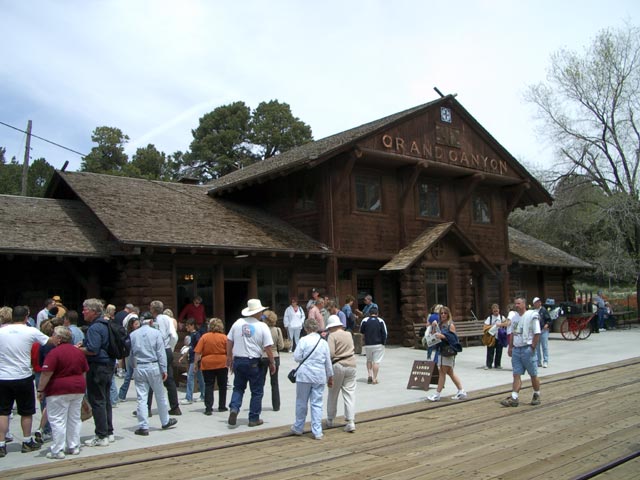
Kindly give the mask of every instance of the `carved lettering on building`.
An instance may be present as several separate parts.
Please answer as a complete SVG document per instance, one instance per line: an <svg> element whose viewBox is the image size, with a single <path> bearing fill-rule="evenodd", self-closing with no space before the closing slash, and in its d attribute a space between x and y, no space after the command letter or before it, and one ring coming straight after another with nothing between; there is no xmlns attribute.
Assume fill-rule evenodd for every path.
<svg viewBox="0 0 640 480"><path fill-rule="evenodd" d="M381 138L383 147L394 153L413 156L442 163L454 165L495 174L504 175L508 173L508 165L506 161L487 156L479 153L468 152L460 148L451 148L451 143L459 143L458 137L453 133L449 132L447 139L447 145L432 144L428 142L385 134Z"/></svg>

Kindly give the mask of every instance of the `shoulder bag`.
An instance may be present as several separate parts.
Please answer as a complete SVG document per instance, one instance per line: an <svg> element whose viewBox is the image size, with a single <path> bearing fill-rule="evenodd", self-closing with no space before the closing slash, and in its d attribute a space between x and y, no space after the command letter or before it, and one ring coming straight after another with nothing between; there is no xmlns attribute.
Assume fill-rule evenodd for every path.
<svg viewBox="0 0 640 480"><path fill-rule="evenodd" d="M291 383L296 383L296 375L297 371L304 362L306 361L316 348L322 339L321 335L318 341L311 351L300 363L296 368L291 370L288 374L288 379L289 379Z"/></svg>

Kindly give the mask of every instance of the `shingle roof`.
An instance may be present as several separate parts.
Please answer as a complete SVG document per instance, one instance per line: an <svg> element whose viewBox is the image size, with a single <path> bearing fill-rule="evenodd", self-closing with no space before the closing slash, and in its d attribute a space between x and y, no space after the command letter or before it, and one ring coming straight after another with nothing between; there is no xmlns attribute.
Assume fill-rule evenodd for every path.
<svg viewBox="0 0 640 480"><path fill-rule="evenodd" d="M108 257L110 253L110 246L107 239L108 233L86 206L78 201L1 195L0 197L0 251L4 253L41 254L64 256Z"/></svg>
<svg viewBox="0 0 640 480"><path fill-rule="evenodd" d="M542 241L528 235L514 228L509 227L509 249L511 254L519 263L540 266L552 266L570 268L591 269L592 265L576 257L565 252Z"/></svg>
<svg viewBox="0 0 640 480"><path fill-rule="evenodd" d="M384 266L379 269L382 271L401 271L407 269L416 261L430 248L451 229L453 222L446 222L428 229L418 237L410 244L399 252L388 262Z"/></svg>
<svg viewBox="0 0 640 480"><path fill-rule="evenodd" d="M327 247L284 222L261 211L207 196L207 187L98 174L74 172L57 172L60 178L87 206L118 241L129 244L184 247L189 248L210 248L317 253L324 253L328 251Z"/></svg>
<svg viewBox="0 0 640 480"><path fill-rule="evenodd" d="M496 269L466 235L458 228L454 222L445 222L427 229L410 244L404 248L379 270L384 271L402 271L414 264L420 258L438 241L451 232L458 241L471 253L476 256L478 261L490 272L496 273Z"/></svg>

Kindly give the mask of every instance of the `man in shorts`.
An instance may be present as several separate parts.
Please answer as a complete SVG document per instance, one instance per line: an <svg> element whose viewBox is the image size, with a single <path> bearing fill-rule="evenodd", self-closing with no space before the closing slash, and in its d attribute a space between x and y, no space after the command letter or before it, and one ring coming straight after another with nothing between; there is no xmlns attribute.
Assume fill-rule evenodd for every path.
<svg viewBox="0 0 640 480"><path fill-rule="evenodd" d="M508 407L517 407L519 403L519 394L522 384L521 377L526 371L530 376L533 389L533 396L530 405L540 405L540 382L538 378L536 350L541 333L538 310L526 310L526 302L524 298L515 298L515 313L512 319L509 341L508 354L512 361L513 379L512 392L510 396L501 401L501 405Z"/></svg>
<svg viewBox="0 0 640 480"><path fill-rule="evenodd" d="M31 347L36 342L44 345L48 342L58 342L54 337L49 338L39 330L27 325L28 315L28 309L23 306L16 306L12 313L12 323L0 329L0 394L0 458L6 456L6 435L9 425L9 418L15 401L17 405L17 411L21 418L21 424L23 436L21 452L26 453L40 449L40 444L34 441L31 435L32 417L36 410L33 374L31 367Z"/></svg>
<svg viewBox="0 0 640 480"><path fill-rule="evenodd" d="M378 380L379 366L383 358L387 336L387 330L384 320L378 316L378 311L377 307L372 307L369 311L369 316L364 318L360 326L360 332L363 336L367 361L368 378L366 383L370 384L378 384Z"/></svg>

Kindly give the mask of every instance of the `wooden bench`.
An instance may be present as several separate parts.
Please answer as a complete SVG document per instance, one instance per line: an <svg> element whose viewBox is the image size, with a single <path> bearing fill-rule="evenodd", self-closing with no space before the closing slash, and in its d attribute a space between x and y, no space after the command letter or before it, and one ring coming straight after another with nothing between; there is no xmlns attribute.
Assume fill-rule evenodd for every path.
<svg viewBox="0 0 640 480"><path fill-rule="evenodd" d="M484 323L479 320L465 320L463 321L455 322L456 333L461 342L464 340L464 346L468 348L469 339L480 338L483 334L483 329ZM425 348L422 344L420 333L421 328L427 327L427 323L414 323L413 325L415 340L416 338L416 348L421 349Z"/></svg>
<svg viewBox="0 0 640 480"><path fill-rule="evenodd" d="M613 314L616 320L616 328L624 329L627 328L631 329L631 323L634 318L636 311L630 310L623 311L614 311ZM605 322L608 329L608 318Z"/></svg>

